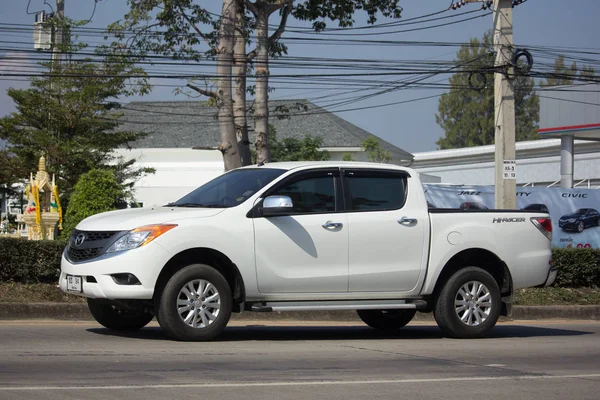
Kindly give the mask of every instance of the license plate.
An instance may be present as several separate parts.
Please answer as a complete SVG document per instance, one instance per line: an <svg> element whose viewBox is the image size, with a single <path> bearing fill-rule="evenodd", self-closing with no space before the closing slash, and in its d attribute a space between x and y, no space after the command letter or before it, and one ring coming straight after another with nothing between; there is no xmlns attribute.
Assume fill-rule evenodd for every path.
<svg viewBox="0 0 600 400"><path fill-rule="evenodd" d="M67 290L69 291L81 293L82 291L82 278L81 276L77 276L67 275Z"/></svg>

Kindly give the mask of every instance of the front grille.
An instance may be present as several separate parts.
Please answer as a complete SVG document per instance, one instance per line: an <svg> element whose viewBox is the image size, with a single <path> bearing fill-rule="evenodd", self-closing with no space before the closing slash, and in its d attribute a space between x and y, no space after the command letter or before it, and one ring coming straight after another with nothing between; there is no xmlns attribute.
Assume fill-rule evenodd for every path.
<svg viewBox="0 0 600 400"><path fill-rule="evenodd" d="M67 254L69 259L74 262L79 262L91 259L97 257L102 249L101 247L81 249L76 249L70 246L68 247Z"/></svg>
<svg viewBox="0 0 600 400"><path fill-rule="evenodd" d="M120 235L121 231L88 231L74 230L70 237L66 257L73 262L82 262L90 260L99 256L105 252L110 246Z"/></svg>
<svg viewBox="0 0 600 400"><path fill-rule="evenodd" d="M106 240L112 238L119 231L81 231L75 230L72 235L72 237L76 238L78 234L83 233L85 236L85 241L89 242L102 240Z"/></svg>

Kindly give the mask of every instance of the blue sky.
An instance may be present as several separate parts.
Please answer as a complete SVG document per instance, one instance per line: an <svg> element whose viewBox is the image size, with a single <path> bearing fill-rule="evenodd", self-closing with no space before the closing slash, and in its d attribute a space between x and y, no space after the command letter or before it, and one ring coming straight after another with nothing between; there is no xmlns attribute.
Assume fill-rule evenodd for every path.
<svg viewBox="0 0 600 400"><path fill-rule="evenodd" d="M516 45L578 47L599 48L600 28L598 21L600 14L600 0L530 0L514 9L514 40ZM406 150L413 152L436 150L435 141L444 134L435 121L438 98L390 106L338 113L339 116ZM405 60L450 60L454 58L456 49L452 47L412 47L344 46L296 44L289 42L289 56L341 58L357 58ZM481 37L492 24L492 17L488 16L463 23L433 29L387 35L381 38L386 40L463 42L472 37ZM361 107L400 102L441 93L441 91L415 89L397 91L337 109ZM121 18L127 9L125 0L103 0L98 2L96 12L88 27L104 27L109 23ZM26 14L27 0L0 0L0 23L33 24L34 16ZM402 0L403 20L442 10L450 4L450 0ZM293 90L279 89L270 95L272 99L306 98L315 99L331 93L315 87ZM66 0L66 15L74 19L87 19L92 14L94 0ZM7 87L24 87L26 83L0 80L0 116L15 110L6 93ZM188 100L184 95L175 95L172 88L157 88L142 100ZM0 43L0 73L11 69L8 62L2 62L2 57L7 54L7 43ZM42 0L31 0L31 10L49 9ZM220 2L216 0L198 1L209 5L211 10L218 12ZM366 21L363 15L357 14L356 25L365 25ZM472 10L476 7L472 5L453 12L458 13ZM288 23L293 26L305 25L292 19ZM332 101L314 100L318 104L324 105ZM289 36L298 36L292 33L285 33L282 40ZM3 40L10 43L11 37L5 35ZM27 40L26 36L14 40ZM55 0L46 0L53 5ZM315 136L319 132L309 132Z"/></svg>

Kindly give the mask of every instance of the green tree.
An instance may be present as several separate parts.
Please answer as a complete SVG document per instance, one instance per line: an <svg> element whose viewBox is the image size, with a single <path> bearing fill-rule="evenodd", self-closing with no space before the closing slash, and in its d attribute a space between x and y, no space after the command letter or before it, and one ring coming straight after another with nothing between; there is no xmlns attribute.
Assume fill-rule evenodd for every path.
<svg viewBox="0 0 600 400"><path fill-rule="evenodd" d="M570 67L566 67L565 58L563 55L559 55L556 59L554 65L554 69L552 73L548 75L545 81L541 83L541 86L553 86L568 85L572 85L577 76L578 68L576 62L573 62Z"/></svg>
<svg viewBox="0 0 600 400"><path fill-rule="evenodd" d="M126 201L128 197L126 190L116 179L113 171L109 170L92 169L88 172L83 174L75 185L71 198L70 205L65 216L64 234L69 235L82 220L90 216L100 213L117 209L117 204Z"/></svg>
<svg viewBox="0 0 600 400"><path fill-rule="evenodd" d="M302 138L290 137L281 140L277 139L276 131L273 125L269 125L269 132L271 152L271 162L296 161L325 161L330 159L330 155L328 151L324 150L320 150L323 141L321 137L317 137L307 136ZM257 162L256 152L252 149L252 158L253 162Z"/></svg>
<svg viewBox="0 0 600 400"><path fill-rule="evenodd" d="M11 194L11 186L16 183L25 178L29 175L29 171L26 170L16 155L12 153L9 149L0 149L0 192L5 191Z"/></svg>
<svg viewBox="0 0 600 400"><path fill-rule="evenodd" d="M493 34L489 30L482 39L472 38L468 44L462 45L457 54L456 63L456 72L450 79L450 91L441 96L438 106L438 112L435 117L438 125L444 129L445 135L437 141L438 148L443 149L479 146L493 144L495 135L494 120L495 115L494 102L494 73L489 69L494 66L495 55L493 51ZM539 99L534 90L534 79L525 77L520 77L514 80L515 92L516 141L538 139ZM479 71L482 73L470 75L474 71Z"/></svg>
<svg viewBox="0 0 600 400"><path fill-rule="evenodd" d="M354 161L353 157L351 153L344 153L343 156L342 160L345 161Z"/></svg>
<svg viewBox="0 0 600 400"><path fill-rule="evenodd" d="M597 79L594 67L590 65L584 65L579 74L579 79L585 81L591 81L597 83Z"/></svg>
<svg viewBox="0 0 600 400"><path fill-rule="evenodd" d="M83 56L87 45L79 43L65 48L70 54L69 59L59 63L39 63L47 70L30 79L30 87L26 89L8 89L7 93L16 105L17 111L0 119L0 138L6 139L11 153L17 157L23 170L35 172L40 155L45 155L48 171L56 175L62 203L68 208L68 200L75 184L82 174L94 168L113 165L122 180L133 180L149 170L132 170L133 160L116 159L112 154L113 149L126 145L146 135L145 133L118 130L121 114L118 110L121 105L115 99L135 94L145 94L148 90L146 79L131 79L128 75L141 76L144 72L128 62L126 57L115 54L108 56ZM28 173L19 177L26 178Z"/></svg>
<svg viewBox="0 0 600 400"><path fill-rule="evenodd" d="M280 141L273 137L271 139L271 162L282 161L324 161L329 160L330 156L329 152L325 150L320 150L322 143L322 138L309 136L302 138L285 138Z"/></svg>
<svg viewBox="0 0 600 400"><path fill-rule="evenodd" d="M388 163L391 157L390 152L383 149L381 147L380 141L375 137L371 136L363 141L362 146L363 150L368 154L369 161L373 162L382 163Z"/></svg>

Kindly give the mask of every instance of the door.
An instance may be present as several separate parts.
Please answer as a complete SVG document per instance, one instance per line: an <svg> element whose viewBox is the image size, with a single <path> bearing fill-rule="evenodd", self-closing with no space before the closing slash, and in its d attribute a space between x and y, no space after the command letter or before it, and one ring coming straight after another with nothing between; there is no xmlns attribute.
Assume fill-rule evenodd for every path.
<svg viewBox="0 0 600 400"><path fill-rule="evenodd" d="M599 214L597 210L593 209L588 209L587 213L586 214L586 227L594 227L599 225L600 214Z"/></svg>
<svg viewBox="0 0 600 400"><path fill-rule="evenodd" d="M410 179L407 174L401 171L363 170L358 169L343 171L349 231L349 292L404 292L413 290L426 264L428 248L428 213L423 198L422 205L418 194L410 195Z"/></svg>
<svg viewBox="0 0 600 400"><path fill-rule="evenodd" d="M262 293L321 293L346 292L348 285L348 233L346 217L341 206L342 195L339 169L324 169L318 171L300 172L283 181L261 198L272 195L289 196L293 203L293 211L284 216L254 218L256 271L259 289Z"/></svg>

